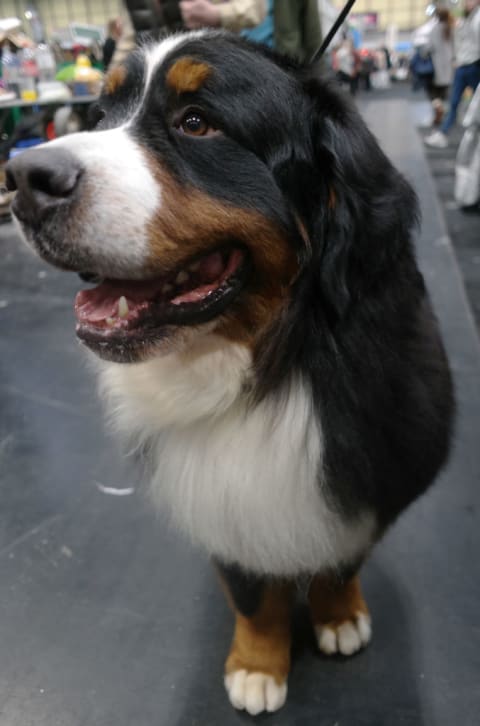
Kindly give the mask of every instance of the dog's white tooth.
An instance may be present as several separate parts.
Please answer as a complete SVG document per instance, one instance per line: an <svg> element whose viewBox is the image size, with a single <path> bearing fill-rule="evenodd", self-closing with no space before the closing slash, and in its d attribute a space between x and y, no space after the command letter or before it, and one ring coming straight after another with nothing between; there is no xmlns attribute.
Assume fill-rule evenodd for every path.
<svg viewBox="0 0 480 726"><path fill-rule="evenodd" d="M109 326L113 326L115 323L115 319L111 317L107 317L106 320L106 321Z"/></svg>
<svg viewBox="0 0 480 726"><path fill-rule="evenodd" d="M170 293L174 289L173 285L167 283L162 287L161 292L162 294L166 294Z"/></svg>
<svg viewBox="0 0 480 726"><path fill-rule="evenodd" d="M121 296L118 301L118 314L120 318L125 318L128 316L129 310L128 304L126 299L125 296Z"/></svg>
<svg viewBox="0 0 480 726"><path fill-rule="evenodd" d="M199 269L200 265L200 261L195 261L197 262L191 263L188 267L188 269L193 272L197 271Z"/></svg>
<svg viewBox="0 0 480 726"><path fill-rule="evenodd" d="M175 280L176 284L181 284L185 282L189 279L189 274L185 271L181 270L178 274Z"/></svg>

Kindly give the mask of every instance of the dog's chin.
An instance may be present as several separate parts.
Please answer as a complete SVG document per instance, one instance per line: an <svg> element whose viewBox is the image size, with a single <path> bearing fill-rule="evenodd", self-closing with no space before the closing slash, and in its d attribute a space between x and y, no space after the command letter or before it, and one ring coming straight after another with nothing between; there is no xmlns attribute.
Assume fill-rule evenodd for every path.
<svg viewBox="0 0 480 726"><path fill-rule="evenodd" d="M107 339L93 330L81 329L77 326L77 337L96 357L105 361L122 364L133 364L145 362L152 359L183 351L193 344L194 340L199 336L207 334L216 326L216 321L194 326L165 326L163 329L159 328L150 334L136 337L113 338Z"/></svg>
<svg viewBox="0 0 480 726"><path fill-rule="evenodd" d="M76 331L78 338L102 359L119 363L131 363L140 362L178 348L186 338L211 328L243 290L248 278L249 262L246 251L237 246L208 253L195 259L191 259L171 273L153 279L137 280L104 279L96 287L78 292L75 302L77 325ZM82 277L89 279L92 273L82 273Z"/></svg>

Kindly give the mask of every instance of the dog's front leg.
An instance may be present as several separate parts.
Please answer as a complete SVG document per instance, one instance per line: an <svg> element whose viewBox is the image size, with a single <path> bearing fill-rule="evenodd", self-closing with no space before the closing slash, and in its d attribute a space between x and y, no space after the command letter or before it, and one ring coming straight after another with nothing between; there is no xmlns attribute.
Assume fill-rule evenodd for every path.
<svg viewBox="0 0 480 726"><path fill-rule="evenodd" d="M223 585L235 615L235 629L231 648L225 664L225 685L232 705L238 709L244 709L253 716L264 711L272 712L278 710L285 702L287 691L287 681L290 664L291 624L291 607L294 589L292 584L283 581L262 579L247 574L235 566L224 566L217 563Z"/></svg>
<svg viewBox="0 0 480 726"><path fill-rule="evenodd" d="M368 644L371 637L371 621L368 608L362 594L358 576L353 577L342 580L334 576L316 576L311 582L309 594L310 609L319 649L324 653L330 655L338 653L345 655L352 655Z"/></svg>

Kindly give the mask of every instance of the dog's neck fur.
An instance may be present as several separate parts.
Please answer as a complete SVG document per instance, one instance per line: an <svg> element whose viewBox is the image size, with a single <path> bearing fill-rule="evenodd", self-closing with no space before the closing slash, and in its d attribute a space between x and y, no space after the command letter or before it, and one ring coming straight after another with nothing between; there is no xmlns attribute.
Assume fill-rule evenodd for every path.
<svg viewBox="0 0 480 726"><path fill-rule="evenodd" d="M273 575L293 575L333 568L363 552L374 528L373 515L367 514L348 524L338 512L333 512L323 495L322 474L323 447L321 427L313 408L311 396L306 383L294 378L282 394L253 405L247 392L252 374L250 351L244 346L233 344L213 335L206 335L187 350L135 365L102 364L101 385L109 404L114 426L134 439L136 445L148 444L152 455L152 496L177 526L208 551L225 562L235 562L252 571Z"/></svg>

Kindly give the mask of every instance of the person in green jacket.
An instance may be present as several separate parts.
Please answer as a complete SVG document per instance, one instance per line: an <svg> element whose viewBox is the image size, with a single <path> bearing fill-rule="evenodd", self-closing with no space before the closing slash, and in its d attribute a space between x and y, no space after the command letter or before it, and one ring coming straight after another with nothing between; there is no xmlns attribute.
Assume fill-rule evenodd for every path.
<svg viewBox="0 0 480 726"><path fill-rule="evenodd" d="M275 49L296 58L301 61L308 61L319 48L322 40L321 21L318 6L318 0L274 0L273 10L274 26L274 45Z"/></svg>

